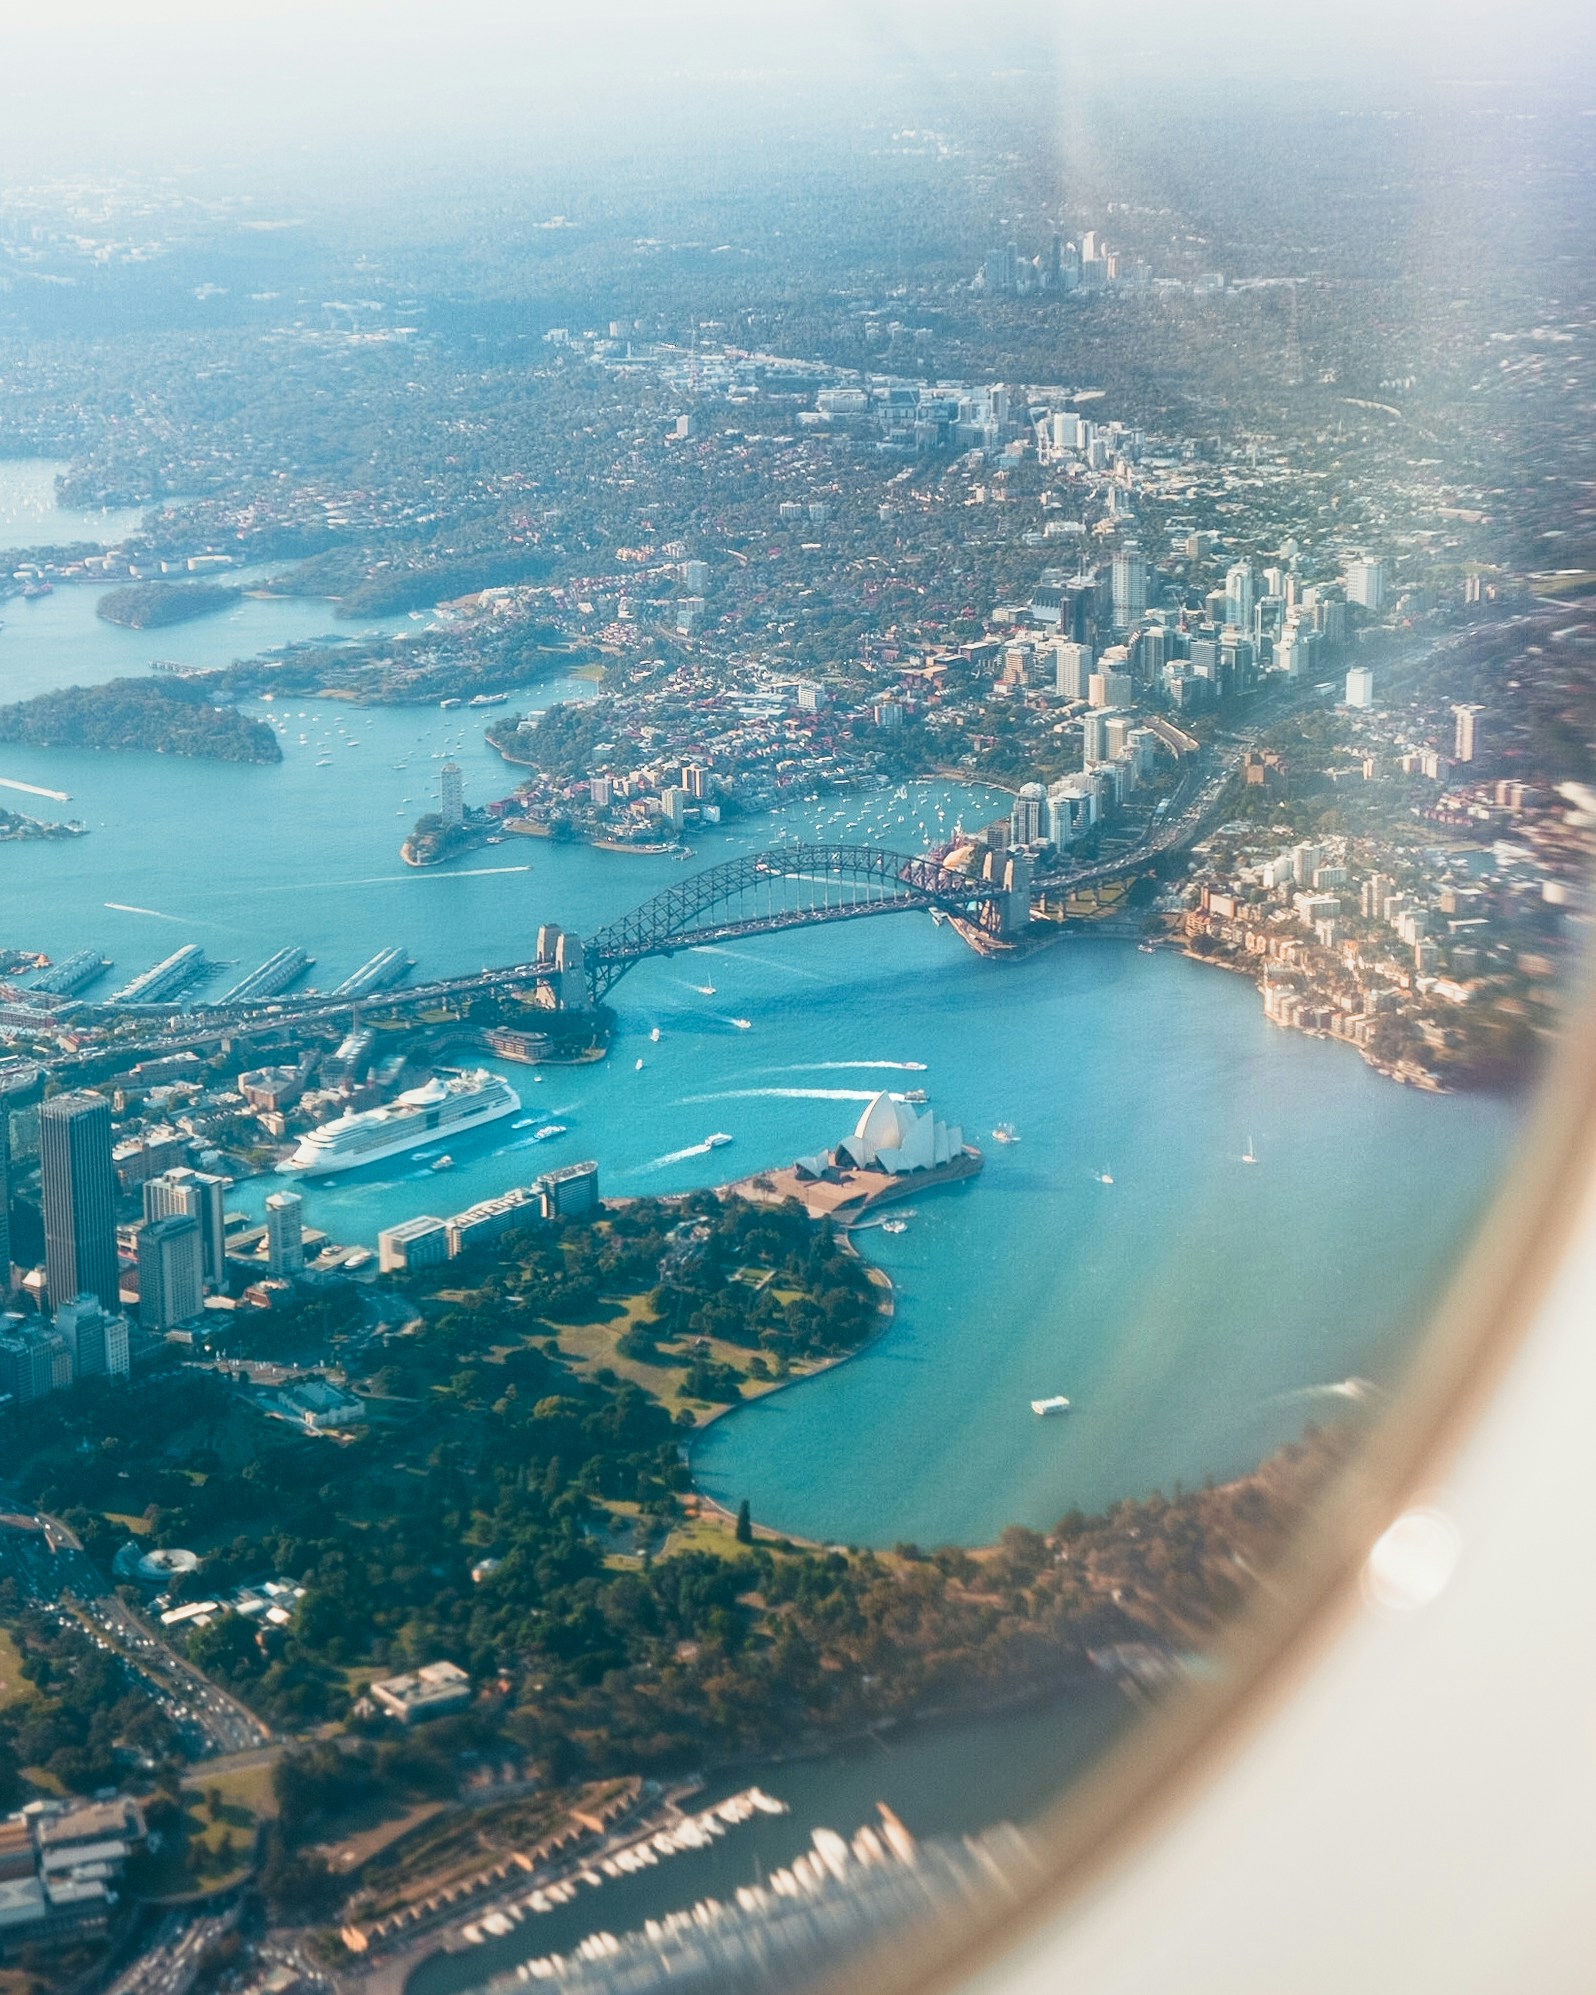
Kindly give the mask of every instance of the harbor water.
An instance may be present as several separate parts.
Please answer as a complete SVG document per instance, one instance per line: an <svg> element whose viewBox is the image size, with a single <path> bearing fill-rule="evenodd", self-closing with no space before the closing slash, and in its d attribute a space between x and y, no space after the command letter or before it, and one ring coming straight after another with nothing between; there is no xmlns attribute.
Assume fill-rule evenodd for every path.
<svg viewBox="0 0 1596 1995"><path fill-rule="evenodd" d="M704 1489L768 1525L828 1543L983 1543L1011 1521L1046 1527L1067 1510L1241 1473L1311 1423L1392 1387L1510 1155L1517 1111L1497 1098L1420 1095L1373 1074L1350 1049L1276 1030L1244 979L1121 943L1069 939L1018 964L983 959L917 914L780 935L642 964L615 988L620 1036L608 1061L584 1068L500 1068L523 1095L526 1127L497 1124L451 1144L453 1169L436 1175L412 1158L304 1185L308 1221L349 1242L422 1211L445 1215L566 1161L596 1157L606 1194L673 1193L788 1162L841 1138L876 1090L916 1087L986 1155L981 1177L898 1207L905 1229L857 1236L897 1288L891 1325L852 1362L724 1416L699 1438L693 1466ZM399 840L437 797L440 762L453 755L472 803L507 793L515 777L481 738L486 714L294 700L255 709L277 728L285 759L272 767L0 746L0 778L68 795L59 806L0 788L13 807L86 821L87 839L0 847L0 942L64 954L94 946L115 960L118 983L188 941L220 963L214 990L290 942L308 949L324 989L387 944L405 946L427 976L527 958L542 920L588 933L684 873L679 862L509 837L436 872L403 867ZM1034 1804L998 1789L1034 1768L1036 1807L1097 1746L1122 1702L1108 1690L990 1739L976 1726L861 1763L848 1755L792 1771L794 1816L752 1833L803 1840L814 1822L851 1831L880 1794L920 1833L975 1828ZM343 627L321 603L262 601L167 631L127 633L96 621L93 590L60 587L46 599L0 603L0 698L144 669L158 656L204 665ZM980 787L928 783L804 801L699 839L694 864L817 834L913 851L1002 804ZM416 1995L444 1995L558 1942L544 1929L424 1970ZM715 1887L665 1869L648 1877L650 1917ZM592 695L585 678L517 695L518 706ZM231 1206L257 1214L273 1179L235 1186ZM1074 1410L1037 1420L1029 1401L1061 1392ZM589 1925L621 1926L601 1893Z"/></svg>

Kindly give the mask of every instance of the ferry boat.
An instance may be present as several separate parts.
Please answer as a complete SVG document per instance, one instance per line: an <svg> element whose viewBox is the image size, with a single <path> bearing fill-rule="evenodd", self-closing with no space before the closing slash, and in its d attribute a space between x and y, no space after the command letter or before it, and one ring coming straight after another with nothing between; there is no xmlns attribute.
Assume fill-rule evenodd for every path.
<svg viewBox="0 0 1596 1995"><path fill-rule="evenodd" d="M905 1103L919 1105L924 1104L929 1100L925 1088L916 1087L906 1090L903 1094L902 1098Z"/></svg>
<svg viewBox="0 0 1596 1995"><path fill-rule="evenodd" d="M520 1097L503 1079L483 1069L472 1069L448 1077L437 1076L375 1109L347 1113L305 1134L281 1170L301 1176L328 1175L403 1154L446 1134L460 1133L520 1112Z"/></svg>
<svg viewBox="0 0 1596 1995"><path fill-rule="evenodd" d="M712 1134L705 1139L705 1149L715 1149L730 1144L733 1140L732 1136L725 1132L717 1132Z"/></svg>
<svg viewBox="0 0 1596 1995"><path fill-rule="evenodd" d="M533 1140L539 1142L549 1140L565 1132L567 1126L559 1123L549 1123L539 1127L535 1130Z"/></svg>
<svg viewBox="0 0 1596 1995"><path fill-rule="evenodd" d="M1033 1399L1031 1405L1032 1412L1041 1418L1065 1413L1071 1410L1071 1401L1061 1394L1048 1397Z"/></svg>

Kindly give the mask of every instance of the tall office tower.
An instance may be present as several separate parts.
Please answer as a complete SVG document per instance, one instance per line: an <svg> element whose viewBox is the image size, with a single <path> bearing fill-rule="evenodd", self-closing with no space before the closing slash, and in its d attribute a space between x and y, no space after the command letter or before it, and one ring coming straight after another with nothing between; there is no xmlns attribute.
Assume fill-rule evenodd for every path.
<svg viewBox="0 0 1596 1995"><path fill-rule="evenodd" d="M1106 716L1101 710L1093 710L1083 717L1083 766L1089 770L1107 758Z"/></svg>
<svg viewBox="0 0 1596 1995"><path fill-rule="evenodd" d="M1243 560L1231 566L1227 574L1225 589L1226 597L1226 622L1248 633L1251 629L1256 592L1254 576L1250 561Z"/></svg>
<svg viewBox="0 0 1596 1995"><path fill-rule="evenodd" d="M137 1230L137 1251L141 1326L162 1332L199 1314L203 1306L203 1248L199 1220L190 1214L175 1213L147 1222Z"/></svg>
<svg viewBox="0 0 1596 1995"><path fill-rule="evenodd" d="M1371 709L1374 703L1374 675L1370 668L1354 667L1346 674L1345 703L1348 707L1360 709Z"/></svg>
<svg viewBox="0 0 1596 1995"><path fill-rule="evenodd" d="M130 1368L127 1318L105 1309L93 1295L79 1295L55 1311L53 1328L67 1355L72 1379L96 1376L127 1376Z"/></svg>
<svg viewBox="0 0 1596 1995"><path fill-rule="evenodd" d="M1128 544L1113 555L1111 570L1112 607L1114 627L1119 630L1127 629L1147 608L1147 567L1139 548L1132 544Z"/></svg>
<svg viewBox="0 0 1596 1995"><path fill-rule="evenodd" d="M1484 745L1482 728L1480 718L1484 709L1477 705L1458 705L1453 708L1455 723L1454 761L1470 764L1482 754Z"/></svg>
<svg viewBox="0 0 1596 1995"><path fill-rule="evenodd" d="M464 816L462 773L458 764L449 759L440 768L440 814L446 828L455 828L461 825Z"/></svg>
<svg viewBox="0 0 1596 1995"><path fill-rule="evenodd" d="M1344 577L1347 599L1372 613L1378 612L1383 606L1387 597L1389 578L1385 561L1368 557L1361 557L1349 563Z"/></svg>
<svg viewBox="0 0 1596 1995"><path fill-rule="evenodd" d="M0 1396L8 1396L18 1405L30 1403L47 1395L53 1389L51 1333L36 1322L31 1324L19 1324L13 1329L0 1332Z"/></svg>
<svg viewBox="0 0 1596 1995"><path fill-rule="evenodd" d="M117 1307L119 1286L115 1234L115 1182L112 1161L112 1118L109 1100L96 1092L82 1091L58 1095L41 1104L39 1129L47 1289L53 1308L86 1294L95 1296L111 1311Z"/></svg>
<svg viewBox="0 0 1596 1995"><path fill-rule="evenodd" d="M225 1274L225 1192L229 1180L217 1175L180 1167L147 1180L142 1188L143 1219L148 1222L176 1214L194 1217L200 1227L203 1280L217 1287L223 1283Z"/></svg>
<svg viewBox="0 0 1596 1995"><path fill-rule="evenodd" d="M1086 697L1093 664L1093 654L1090 646L1075 641L1065 640L1054 644L1055 666L1055 689L1058 694L1070 700L1078 700Z"/></svg>
<svg viewBox="0 0 1596 1995"><path fill-rule="evenodd" d="M304 1266L302 1200L298 1193L276 1192L266 1198L268 1264L271 1274L289 1276L300 1271Z"/></svg>
<svg viewBox="0 0 1596 1995"><path fill-rule="evenodd" d="M1013 242L997 245L986 261L984 274L987 289L992 291L1011 292L1018 288L1019 260L1017 245Z"/></svg>

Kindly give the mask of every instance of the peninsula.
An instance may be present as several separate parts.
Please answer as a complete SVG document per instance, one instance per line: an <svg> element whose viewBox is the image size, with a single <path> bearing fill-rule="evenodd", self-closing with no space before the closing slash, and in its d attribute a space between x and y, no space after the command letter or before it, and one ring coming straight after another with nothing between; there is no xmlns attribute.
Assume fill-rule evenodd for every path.
<svg viewBox="0 0 1596 1995"><path fill-rule="evenodd" d="M183 679L120 678L98 686L64 688L0 708L0 740L50 748L141 749L158 753L244 763L276 763L283 757L273 729L232 706L216 706L206 696L205 684Z"/></svg>
<svg viewBox="0 0 1596 1995"><path fill-rule="evenodd" d="M18 842L67 838L84 835L87 827L78 821L63 822L42 820L0 806L0 842Z"/></svg>

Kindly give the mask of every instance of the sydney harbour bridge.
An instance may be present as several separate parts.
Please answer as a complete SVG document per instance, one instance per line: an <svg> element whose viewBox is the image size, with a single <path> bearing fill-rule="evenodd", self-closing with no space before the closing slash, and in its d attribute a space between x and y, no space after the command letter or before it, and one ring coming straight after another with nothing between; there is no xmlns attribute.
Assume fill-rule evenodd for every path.
<svg viewBox="0 0 1596 1995"><path fill-rule="evenodd" d="M681 879L584 940L549 925L539 932L536 971L554 984L564 1008L600 1003L623 975L638 962L686 949L795 928L917 910L940 912L998 940L1021 931L1030 918L1030 864L1023 855L988 855L981 874L971 876L929 856L912 856L866 845L798 843L738 857Z"/></svg>

